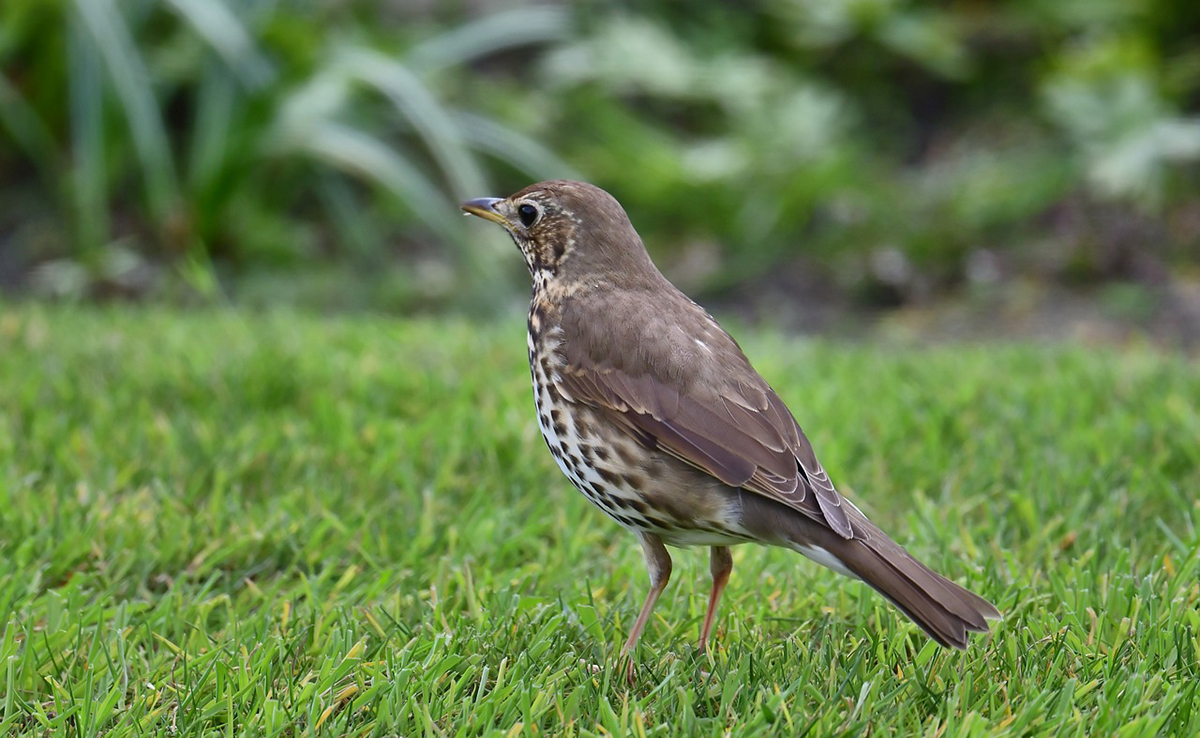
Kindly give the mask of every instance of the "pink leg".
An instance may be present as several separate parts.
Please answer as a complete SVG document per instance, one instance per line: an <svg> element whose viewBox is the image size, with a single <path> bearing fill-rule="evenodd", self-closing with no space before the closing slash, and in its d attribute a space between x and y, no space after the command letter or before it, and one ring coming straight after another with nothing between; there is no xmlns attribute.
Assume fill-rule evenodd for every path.
<svg viewBox="0 0 1200 738"><path fill-rule="evenodd" d="M643 549L643 553L650 576L651 586L637 619L621 653L621 662L634 649L648 621L658 599L668 583L672 568L670 556L660 538L650 533L639 533L638 537ZM632 657L629 662L629 676L632 680L633 668Z"/></svg>
<svg viewBox="0 0 1200 738"><path fill-rule="evenodd" d="M733 563L729 548L722 546L713 546L710 553L710 569L713 582L706 612L702 627L699 645L699 652L704 653L714 623L718 602L731 574Z"/></svg>

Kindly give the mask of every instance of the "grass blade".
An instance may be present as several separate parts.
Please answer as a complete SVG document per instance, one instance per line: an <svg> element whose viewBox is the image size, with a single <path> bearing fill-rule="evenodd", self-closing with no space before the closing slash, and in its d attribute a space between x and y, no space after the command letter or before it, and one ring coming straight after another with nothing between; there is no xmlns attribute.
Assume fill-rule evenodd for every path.
<svg viewBox="0 0 1200 738"><path fill-rule="evenodd" d="M103 83L95 49L77 18L72 18L69 24L68 53L71 138L74 162L73 191L77 222L77 235L85 260L110 238L103 112Z"/></svg>
<svg viewBox="0 0 1200 738"><path fill-rule="evenodd" d="M365 83L384 95L401 115L411 123L446 176L452 192L458 197L467 198L487 189L486 180L463 141L455 123L418 77L407 67L382 54L364 49L354 49L343 54L338 65L350 78Z"/></svg>
<svg viewBox="0 0 1200 738"><path fill-rule="evenodd" d="M464 112L455 114L455 120L466 141L478 150L504 161L516 169L540 180L557 178L582 179L582 175L553 152L536 141L490 119Z"/></svg>
<svg viewBox="0 0 1200 738"><path fill-rule="evenodd" d="M228 158L228 145L233 122L237 109L238 92L232 78L215 68L215 63L211 63L198 85L194 129L189 152L187 173L189 185L195 190L203 190L218 175Z"/></svg>
<svg viewBox="0 0 1200 738"><path fill-rule="evenodd" d="M463 64L508 49L562 40L568 37L571 29L572 13L567 8L550 6L536 7L525 6L487 16L432 38L413 49L406 60L411 67L425 73Z"/></svg>
<svg viewBox="0 0 1200 738"><path fill-rule="evenodd" d="M240 20L222 0L165 0L222 58L231 70L247 88L257 89L271 82L276 76L271 65L258 49L251 34Z"/></svg>
<svg viewBox="0 0 1200 738"><path fill-rule="evenodd" d="M7 130L10 137L25 152L38 168L49 189L57 190L57 163L56 147L52 134L37 112L24 98L4 74L0 73L0 126Z"/></svg>
<svg viewBox="0 0 1200 738"><path fill-rule="evenodd" d="M318 159L348 173L354 174L381 186L410 208L418 218L439 235L455 243L462 243L463 233L454 204L439 196L437 187L423 174L381 140L355 128L332 121L326 121L312 132L300 145L302 150Z"/></svg>
<svg viewBox="0 0 1200 738"><path fill-rule="evenodd" d="M179 198L177 182L171 158L168 138L161 119L147 67L137 51L138 47L112 0L75 0L75 7L82 26L94 44L121 101L124 115L133 135L132 140L143 173L146 197L151 213L159 223L165 222L178 207Z"/></svg>

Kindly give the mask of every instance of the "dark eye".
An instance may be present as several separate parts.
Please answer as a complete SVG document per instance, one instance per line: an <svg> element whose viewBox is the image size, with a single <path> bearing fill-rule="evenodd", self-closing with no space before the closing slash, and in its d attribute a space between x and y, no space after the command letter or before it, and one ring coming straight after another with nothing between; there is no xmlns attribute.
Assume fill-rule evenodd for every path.
<svg viewBox="0 0 1200 738"><path fill-rule="evenodd" d="M522 225L527 228L531 226L537 220L539 213L538 209L534 205L527 203L523 203L518 207L517 212Z"/></svg>

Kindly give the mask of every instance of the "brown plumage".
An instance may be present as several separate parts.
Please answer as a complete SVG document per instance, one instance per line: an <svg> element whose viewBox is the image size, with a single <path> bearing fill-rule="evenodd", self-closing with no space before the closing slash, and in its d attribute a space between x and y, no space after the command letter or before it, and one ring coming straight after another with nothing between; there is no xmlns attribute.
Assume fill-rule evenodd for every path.
<svg viewBox="0 0 1200 738"><path fill-rule="evenodd" d="M508 198L464 202L464 211L504 225L524 255L534 286L529 316L528 346L539 426L561 470L592 502L639 537L651 577L651 590L624 649L632 649L670 575L671 561L664 545L710 545L713 586L699 644L705 648L721 593L733 565L727 546L749 541L791 548L836 571L861 579L888 598L942 645L965 648L969 632L986 632L986 620L1000 615L990 603L921 565L839 495L788 408L751 365L736 342L704 310L669 283L654 266L620 204L602 189L580 182L552 181L533 185Z"/></svg>

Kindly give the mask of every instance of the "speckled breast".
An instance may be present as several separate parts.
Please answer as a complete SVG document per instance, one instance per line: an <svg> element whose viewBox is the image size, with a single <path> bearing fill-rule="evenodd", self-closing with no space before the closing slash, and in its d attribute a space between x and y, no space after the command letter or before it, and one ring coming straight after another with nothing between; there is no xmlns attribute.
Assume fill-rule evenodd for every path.
<svg viewBox="0 0 1200 738"><path fill-rule="evenodd" d="M607 515L628 529L653 533L674 545L727 545L747 540L734 515L736 492L663 452L646 448L618 428L593 407L571 401L560 392L558 368L563 364L558 349L562 339L560 329L547 327L531 314L528 344L532 383L538 426L557 465L576 488Z"/></svg>

